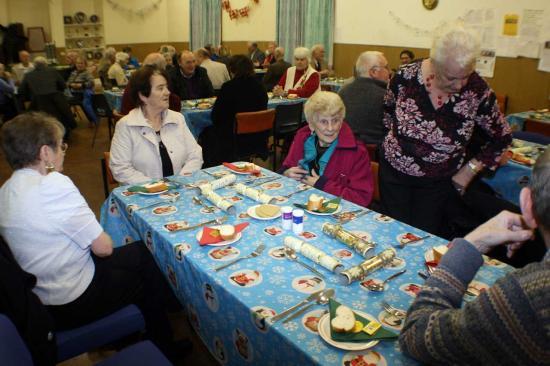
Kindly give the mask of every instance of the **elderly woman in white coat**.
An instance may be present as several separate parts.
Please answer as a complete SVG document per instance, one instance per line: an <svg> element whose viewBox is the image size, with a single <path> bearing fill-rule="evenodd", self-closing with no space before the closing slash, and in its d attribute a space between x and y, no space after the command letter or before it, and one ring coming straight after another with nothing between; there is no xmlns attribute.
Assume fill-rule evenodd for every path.
<svg viewBox="0 0 550 366"><path fill-rule="evenodd" d="M286 96L289 94L295 94L300 97L304 98L308 98L314 94L315 92L320 90L320 74L310 65L311 59L311 55L309 49L302 47L297 47L294 51L294 66L288 68L281 78L278 83L273 89L274 96Z"/></svg>
<svg viewBox="0 0 550 366"><path fill-rule="evenodd" d="M203 163L202 150L189 130L182 115L168 109L170 92L168 88L168 78L165 72L150 66L146 66L135 72L131 81L132 88L131 95L136 107L118 122L112 142L110 154L110 166L114 179L123 184L135 184L173 175L187 175L200 169Z"/></svg>

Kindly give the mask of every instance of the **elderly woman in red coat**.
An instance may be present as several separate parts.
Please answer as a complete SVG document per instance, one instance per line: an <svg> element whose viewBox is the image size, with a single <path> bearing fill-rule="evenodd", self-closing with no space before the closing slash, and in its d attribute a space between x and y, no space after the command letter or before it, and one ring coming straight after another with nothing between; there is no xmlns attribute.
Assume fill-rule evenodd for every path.
<svg viewBox="0 0 550 366"><path fill-rule="evenodd" d="M371 202L373 191L373 180L370 168L370 161L368 153L362 142L356 140L350 126L344 121L345 107L340 97L332 92L318 91L305 103L305 113L308 124L297 132L289 152L279 172L288 177L366 207Z"/></svg>

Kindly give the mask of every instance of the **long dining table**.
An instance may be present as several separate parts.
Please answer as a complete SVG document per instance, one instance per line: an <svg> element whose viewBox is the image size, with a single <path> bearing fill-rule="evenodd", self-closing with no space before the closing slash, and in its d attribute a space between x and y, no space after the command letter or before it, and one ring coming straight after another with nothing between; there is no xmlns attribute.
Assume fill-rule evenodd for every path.
<svg viewBox="0 0 550 366"><path fill-rule="evenodd" d="M212 121L211 116L212 108L208 108L202 109L197 107L202 100L191 100L187 101L182 101L182 106L181 111L190 130L196 139L198 138L204 129L212 125ZM122 102L122 92L118 91L113 91L107 90L104 93L111 108L120 111ZM294 104L304 102L308 99L302 98L290 99L273 97L268 100L268 109L275 109L277 105L284 104ZM203 99L211 104L214 102L212 98Z"/></svg>
<svg viewBox="0 0 550 366"><path fill-rule="evenodd" d="M102 207L100 223L118 246L141 239L150 251L186 310L192 326L219 364L238 365L248 364L263 365L417 365L416 361L402 354L397 341L379 341L369 347L356 346L356 350L336 348L324 341L319 334L319 319L328 311L326 306L316 304L294 320L273 323L268 319L319 290L333 288L336 300L379 321L385 329L398 333L403 324L403 317L393 317L382 308L382 301L406 312L423 284L418 272L425 269L425 258L430 255L432 247L447 244L445 240L378 213L344 200L340 204L341 212L356 211L356 217L340 225L355 235L376 242L375 254L393 246L397 257L383 268L362 279L345 286L335 274L298 254L299 260L314 267L322 277L281 255L285 237L294 237L313 245L340 261L345 268L357 265L365 259L347 246L323 233L323 223L338 223L332 215L304 214L304 233L298 235L283 229L280 218L272 220L256 220L248 214L248 209L258 203L238 193L230 185L215 191L233 204L236 210L226 223L234 225L248 223L238 240L223 246L200 245L197 239L202 228L186 231L169 231L174 227L196 224L210 219L223 217L227 214L217 209L210 213L192 198L197 195L194 187L231 173L225 166L218 166L195 172L190 176L172 176L169 181L181 184L170 192L159 195L134 194L125 186L114 189ZM295 181L262 168L260 176L237 175L237 181L259 189L275 198L276 204L281 206L307 202L309 195L315 193L331 200L335 196L304 186ZM512 269L505 264L487 258L469 288L473 291L482 291ZM378 282L403 269L407 272L390 282L385 292L372 292L367 289L368 283ZM234 259L251 254L261 244L266 245L263 253L216 272L214 268ZM471 301L473 296L465 294L464 302ZM202 196L198 197L207 205L212 205ZM158 202L158 206L139 209Z"/></svg>

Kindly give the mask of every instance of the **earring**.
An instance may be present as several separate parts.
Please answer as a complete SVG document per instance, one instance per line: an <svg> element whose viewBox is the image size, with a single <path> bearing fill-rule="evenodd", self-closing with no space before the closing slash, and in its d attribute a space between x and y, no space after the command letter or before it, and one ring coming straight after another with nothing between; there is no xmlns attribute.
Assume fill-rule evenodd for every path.
<svg viewBox="0 0 550 366"><path fill-rule="evenodd" d="M49 162L47 164L46 162L45 168L48 174L54 172L55 170L55 165L53 163Z"/></svg>

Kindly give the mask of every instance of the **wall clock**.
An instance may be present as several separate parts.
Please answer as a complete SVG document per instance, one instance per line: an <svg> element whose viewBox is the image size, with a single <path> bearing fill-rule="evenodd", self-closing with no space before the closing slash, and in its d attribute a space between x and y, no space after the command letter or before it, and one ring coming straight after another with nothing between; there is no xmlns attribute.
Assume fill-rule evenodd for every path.
<svg viewBox="0 0 550 366"><path fill-rule="evenodd" d="M422 3L425 9L430 10L432 10L436 8L438 4L438 0L422 0Z"/></svg>

